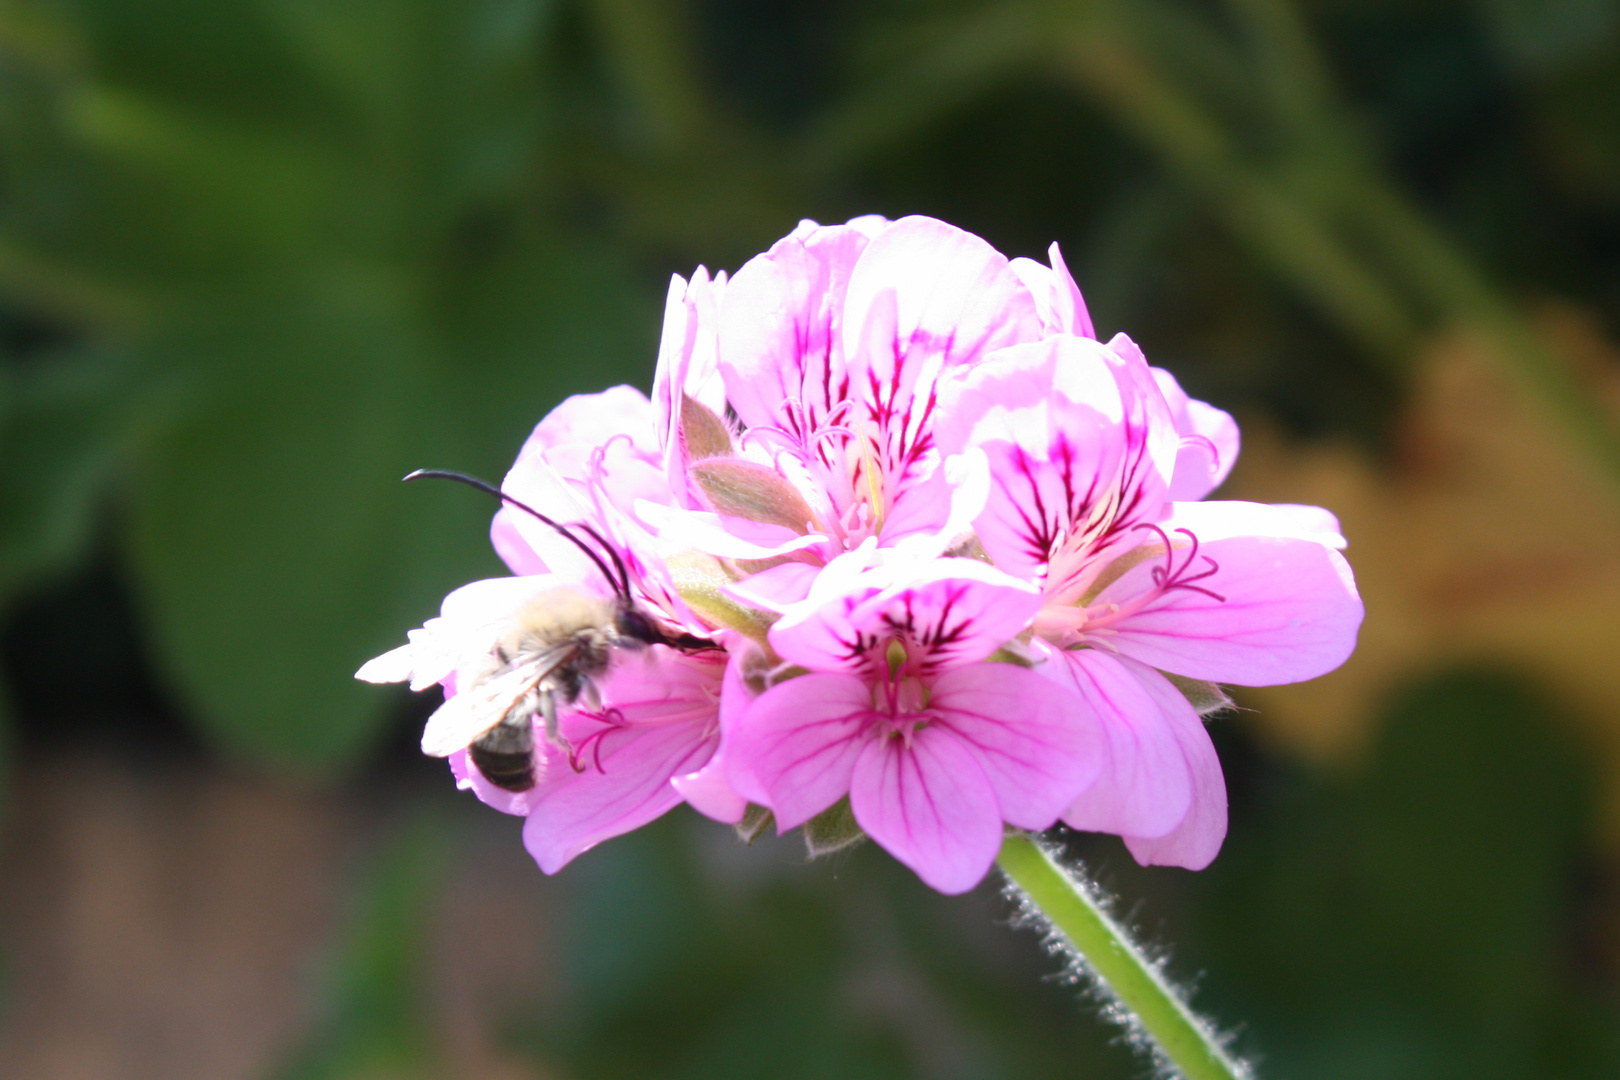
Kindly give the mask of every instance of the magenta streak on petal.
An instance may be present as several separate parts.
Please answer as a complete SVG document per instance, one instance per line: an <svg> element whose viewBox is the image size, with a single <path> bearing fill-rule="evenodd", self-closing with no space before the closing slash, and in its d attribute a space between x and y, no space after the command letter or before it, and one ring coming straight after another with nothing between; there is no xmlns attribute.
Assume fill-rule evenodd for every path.
<svg viewBox="0 0 1620 1080"><path fill-rule="evenodd" d="M954 654L964 641L974 641L969 632L973 626L971 617L956 619L952 617L957 604L971 585L965 582L952 587L947 586L941 606L931 616L931 622L919 632L914 593L907 593L903 599L904 615L900 619L885 613L882 619L888 630L921 653L916 663L919 673L927 674L959 664L960 658Z"/></svg>
<svg viewBox="0 0 1620 1080"><path fill-rule="evenodd" d="M1048 579L1047 592L1055 597L1071 594L1102 567L1094 555L1119 537L1137 528L1145 516L1156 515L1163 506L1148 503L1152 464L1145 424L1139 425L1128 418L1122 426L1126 444L1126 455L1116 476L1101 478L1107 484L1102 498L1120 500L1093 521L1090 516L1096 512L1097 480L1093 481L1079 507L1072 508L1068 528L1076 530L1064 538L1053 553L1053 562L1056 566L1055 580Z"/></svg>

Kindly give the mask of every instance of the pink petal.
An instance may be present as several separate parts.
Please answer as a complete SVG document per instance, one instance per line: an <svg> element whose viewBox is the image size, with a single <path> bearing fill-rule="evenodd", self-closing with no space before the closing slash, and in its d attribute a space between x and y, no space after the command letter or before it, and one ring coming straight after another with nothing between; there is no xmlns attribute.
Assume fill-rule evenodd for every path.
<svg viewBox="0 0 1620 1080"><path fill-rule="evenodd" d="M518 459L501 484L503 492L565 526L596 519L595 511L582 492L582 485L565 477L549 464L544 454L537 453ZM576 583L595 582L605 587L600 570L570 541L550 526L521 510L511 509L508 519L524 545L561 578Z"/></svg>
<svg viewBox="0 0 1620 1080"><path fill-rule="evenodd" d="M698 322L688 300L688 281L676 273L671 278L668 290L654 375L652 400L655 410L656 433L667 460L676 443L676 433L680 415L679 392L684 386L686 369L696 345ZM707 270L700 266L693 277L707 276Z"/></svg>
<svg viewBox="0 0 1620 1080"><path fill-rule="evenodd" d="M994 790L1003 821L1031 830L1046 829L1095 779L1104 763L1106 751L1102 730L1095 716L1077 696L1033 671L1005 663L979 663L944 672L931 686L930 709L940 714L940 721L971 745Z"/></svg>
<svg viewBox="0 0 1620 1080"><path fill-rule="evenodd" d="M672 548L690 547L720 558L755 560L764 560L816 548L826 543L827 538L818 534L800 535L785 527L707 511L686 510L643 499L634 504L636 515Z"/></svg>
<svg viewBox="0 0 1620 1080"><path fill-rule="evenodd" d="M532 575L546 573L548 569L543 561L526 542L512 519L513 513L522 513L503 507L494 514L491 526L491 545L513 573L519 575Z"/></svg>
<svg viewBox="0 0 1620 1080"><path fill-rule="evenodd" d="M585 848L577 846L581 836L593 837L586 845L636 826L611 826L610 803L629 820L639 813L661 814L649 785L665 784L677 770L686 775L706 762L718 741L716 700L725 662L705 654L688 656L658 645L640 654L625 654L598 684L606 713L615 719L607 725L599 715L568 709L561 714L562 731L579 749L584 771L577 771L564 751L547 743L539 721L535 722L535 788L515 794L490 784L466 760L465 752L450 756L451 766L462 788L471 788L482 801L507 813L528 815L542 809L547 816L546 837L539 841L558 867ZM667 767L668 771L650 781L643 773ZM547 801L554 791L563 802ZM638 811L643 796L652 800ZM600 740L592 737L610 728ZM680 745L697 748L681 752Z"/></svg>
<svg viewBox="0 0 1620 1080"><path fill-rule="evenodd" d="M874 642L897 638L931 671L985 659L1024 629L1040 608L1039 590L975 559L940 558L913 563L909 560L875 567L859 577L842 593L828 598L818 586L807 600L789 609L769 631L770 642L782 657L813 670L858 668Z"/></svg>
<svg viewBox="0 0 1620 1080"><path fill-rule="evenodd" d="M1053 308L1064 331L1085 338L1095 339L1096 335L1092 321L1080 290L1065 263L1058 245L1055 241L1049 248L1049 257L1057 287Z"/></svg>
<svg viewBox="0 0 1620 1080"><path fill-rule="evenodd" d="M1174 471L1181 441L1174 417L1151 367L1139 346L1127 335L1119 333L1107 343L1107 351L1115 360L1115 370L1126 405L1127 415L1143 428L1146 449L1153 462L1155 481L1160 485L1154 497L1163 498Z"/></svg>
<svg viewBox="0 0 1620 1080"><path fill-rule="evenodd" d="M919 535L935 535L942 531L949 517L952 498L952 488L945 475L938 452L930 449L911 455L904 467L894 473L890 483L890 496L880 535L883 546L894 546Z"/></svg>
<svg viewBox="0 0 1620 1080"><path fill-rule="evenodd" d="M658 450L654 411L651 402L641 390L626 384L596 393L573 395L559 404L538 424L519 451L518 460L534 455L548 455L557 450L570 450L576 461L584 456L585 450L572 448L594 448L617 436L626 436L635 449L650 460L657 460ZM570 463L551 458L554 465L570 475L578 475L569 468Z"/></svg>
<svg viewBox="0 0 1620 1080"><path fill-rule="evenodd" d="M1230 415L1201 401L1189 398L1170 372L1155 367L1152 372L1169 406L1181 440L1169 496L1174 501L1190 501L1202 499L1223 482L1235 463L1240 447L1240 434L1236 423Z"/></svg>
<svg viewBox="0 0 1620 1080"><path fill-rule="evenodd" d="M737 732L753 702L755 696L748 686L748 674L770 667L759 648L739 635L729 632L724 635L728 656L722 682L719 704L721 731L721 747L711 762L724 769L728 785L744 800L763 806L768 804L769 797L748 768L731 768L729 763L736 755L734 745Z"/></svg>
<svg viewBox="0 0 1620 1080"><path fill-rule="evenodd" d="M925 666L940 670L983 659L996 651L1027 627L1040 608L1039 590L976 559L941 557L914 567L898 560L872 573L891 578L881 593L863 602L852 616L852 623L865 633L898 637L910 648L926 657Z"/></svg>
<svg viewBox="0 0 1620 1080"><path fill-rule="evenodd" d="M600 751L584 754L585 771L544 793L531 810L524 828L524 844L546 874L554 873L578 855L606 839L626 833L657 818L682 801L670 778L696 770L711 757L719 738L706 734L701 724L667 724L642 728L628 727L604 736Z"/></svg>
<svg viewBox="0 0 1620 1080"><path fill-rule="evenodd" d="M538 425L500 486L506 494L565 526L587 521L610 535L620 530L612 526L637 499L666 504L672 501L668 480L653 437L651 403L635 388L617 387L603 393L570 397ZM524 567L536 559L570 581L585 582L600 578L601 572L576 546L550 526L518 508L508 505L494 535L497 548ZM615 503L598 506L590 493L597 482Z"/></svg>
<svg viewBox="0 0 1620 1080"><path fill-rule="evenodd" d="M1010 260L1009 267L1020 279L1031 296L1046 334L1065 333L1058 315L1054 313L1055 285L1050 268L1032 259L1021 257Z"/></svg>
<svg viewBox="0 0 1620 1080"><path fill-rule="evenodd" d="M1010 265L1032 295L1047 334L1068 334L1088 338L1096 338L1092 323L1080 291L1063 260L1058 244L1054 242L1049 248L1050 268L1027 258L1013 259Z"/></svg>
<svg viewBox="0 0 1620 1080"><path fill-rule="evenodd" d="M1163 525L1174 541L1185 542L1173 530L1187 528L1201 541L1194 573L1213 564L1217 570L1196 582L1198 589L1172 588L1114 624L1106 642L1121 653L1157 668L1196 679L1259 686L1296 682L1322 675L1343 663L1353 650L1364 611L1348 563L1326 543L1284 535L1230 535L1248 520L1258 528L1274 522L1287 527L1305 517L1251 503L1175 503L1175 515ZM1152 559L1127 572L1099 596L1094 607L1116 602L1124 608L1157 591L1152 572L1164 563ZM1190 556L1190 548L1179 548L1178 563Z"/></svg>
<svg viewBox="0 0 1620 1080"><path fill-rule="evenodd" d="M872 715L871 692L864 680L841 673L812 673L783 681L754 700L733 733L727 756L728 772L734 791L771 807L782 832L797 826L834 804L849 791L850 777L861 747L868 741L864 734Z"/></svg>
<svg viewBox="0 0 1620 1080"><path fill-rule="evenodd" d="M718 753L699 771L671 777L671 784L684 800L701 813L714 820L730 824L740 822L746 813L748 802L730 786L725 774L725 764Z"/></svg>
<svg viewBox="0 0 1620 1080"><path fill-rule="evenodd" d="M723 271L711 284L706 269L700 266L689 283L677 275L673 276L667 298L659 352L655 368L653 399L655 430L665 473L683 503L687 486L679 481L685 466L684 441L680 427L683 398L691 397L719 416L725 409L725 390L718 371L719 300L726 283Z"/></svg>
<svg viewBox="0 0 1620 1080"><path fill-rule="evenodd" d="M716 338L719 328L718 294L724 294L725 276L722 271L711 284L707 270L700 265L689 282L674 274L668 291L658 357L655 366L653 399L655 428L660 448L666 448L680 417L679 401L683 395L693 397L718 415L725 407L724 387L718 379Z"/></svg>
<svg viewBox="0 0 1620 1080"><path fill-rule="evenodd" d="M909 747L899 735L886 735L866 742L849 781L852 810L857 821L873 840L918 874L924 882L944 894L960 894L974 887L988 873L1001 844L1003 828L995 791L970 743L946 726L933 724L913 732Z"/></svg>
<svg viewBox="0 0 1620 1080"><path fill-rule="evenodd" d="M1245 508L1243 524L1249 532L1255 531L1254 519L1262 513L1266 516L1265 535L1287 536L1314 541L1341 551L1348 546L1335 515L1324 508L1297 504L1267 504L1237 503ZM1190 520L1189 515L1208 514L1207 510L1200 512L1189 508L1181 511L1183 520ZM1199 504L1204 507L1220 507L1234 504L1218 502ZM1216 535L1207 523L1203 529L1212 537ZM1263 511L1252 509L1256 507L1264 507Z"/></svg>
<svg viewBox="0 0 1620 1080"><path fill-rule="evenodd" d="M978 446L989 460L992 483L985 510L976 523L978 535L995 564L1018 577L1038 576L1061 539L1092 524L1099 509L1118 504L1114 527L1125 532L1135 523L1160 516L1178 443L1156 386L1151 400L1143 396L1130 368L1108 348L1087 339L1065 336L1002 350L976 367L952 375L942 384L936 429L944 449Z"/></svg>
<svg viewBox="0 0 1620 1080"><path fill-rule="evenodd" d="M876 224L873 219L860 219L845 226L822 227L809 222L742 267L729 283L721 310L722 333L719 365L731 403L746 426L791 424L785 405L793 401L807 408L812 426L847 396L848 384L843 357L841 331L848 279Z"/></svg>
<svg viewBox="0 0 1620 1080"><path fill-rule="evenodd" d="M849 279L844 335L850 378L860 396L887 414L911 408L911 390L930 361L946 367L972 362L996 348L1040 338L1043 328L1032 297L1006 259L981 238L929 217L902 218L874 238L862 253Z"/></svg>
<svg viewBox="0 0 1620 1080"><path fill-rule="evenodd" d="M1125 844L1141 865L1167 865L1199 870L1208 866L1218 854L1228 827L1227 793L1219 760L1205 727L1195 719L1194 723L1176 722L1175 730L1193 780L1192 804L1182 822L1168 834L1157 838L1125 836ZM1186 701L1171 683L1145 666L1124 659L1123 664L1135 673L1168 717L1179 716L1176 700Z"/></svg>
<svg viewBox="0 0 1620 1080"><path fill-rule="evenodd" d="M1193 799L1193 777L1183 745L1185 732L1195 729L1207 744L1196 710L1179 693L1161 702L1135 673L1144 667L1124 662L1098 649L1056 652L1044 667L1050 676L1073 688L1099 716L1108 746L1108 763L1095 784L1064 811L1063 820L1075 829L1140 837L1165 836L1186 818ZM1163 681L1155 671L1152 678Z"/></svg>
<svg viewBox="0 0 1620 1080"><path fill-rule="evenodd" d="M747 606L766 611L778 612L805 599L820 568L801 562L787 562L754 574L721 589L725 594Z"/></svg>

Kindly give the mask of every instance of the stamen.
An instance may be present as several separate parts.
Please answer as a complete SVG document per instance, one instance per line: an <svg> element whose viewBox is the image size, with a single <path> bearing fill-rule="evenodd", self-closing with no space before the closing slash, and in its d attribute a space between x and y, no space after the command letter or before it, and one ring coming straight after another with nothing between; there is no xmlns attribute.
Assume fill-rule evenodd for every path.
<svg viewBox="0 0 1620 1080"><path fill-rule="evenodd" d="M587 747L591 748L592 762L598 773L605 773L601 760L601 750L604 738L607 734L625 727L627 723L621 711L613 706L603 711L583 714L601 722L603 726L583 739L577 746L570 749L568 760L571 768L577 773L585 771L585 766L580 762Z"/></svg>
<svg viewBox="0 0 1620 1080"><path fill-rule="evenodd" d="M1192 583L1206 579L1218 573L1219 565L1211 558L1203 555L1203 561L1208 564L1208 569L1190 577L1181 577L1173 582L1171 587L1188 589L1202 593L1221 603L1227 602L1225 597L1207 588ZM1199 557L1199 541L1196 535L1186 528L1180 528L1175 531L1189 537L1193 546L1187 558L1181 566L1179 573L1184 575L1195 559Z"/></svg>
<svg viewBox="0 0 1620 1080"><path fill-rule="evenodd" d="M854 431L860 447L861 461L875 524L874 533L881 533L883 526L885 513L874 446L866 431L868 424L863 424Z"/></svg>
<svg viewBox="0 0 1620 1080"><path fill-rule="evenodd" d="M1226 602L1226 598L1210 589L1193 583L1209 578L1219 571L1219 564L1207 556L1201 556L1209 568L1191 576L1185 576L1195 560L1199 559L1200 540L1190 529L1179 528L1174 531L1187 537L1192 545L1187 556L1180 566L1176 566L1173 544L1168 534L1157 524L1145 523L1134 526L1134 530L1148 529L1158 534L1165 549L1165 564L1152 570L1152 577L1159 595L1174 589L1185 589L1201 593L1221 603Z"/></svg>

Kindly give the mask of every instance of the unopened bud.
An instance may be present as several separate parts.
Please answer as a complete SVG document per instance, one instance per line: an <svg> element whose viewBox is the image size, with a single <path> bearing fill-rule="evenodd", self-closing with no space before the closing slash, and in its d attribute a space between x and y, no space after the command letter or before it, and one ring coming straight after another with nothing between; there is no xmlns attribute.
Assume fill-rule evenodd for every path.
<svg viewBox="0 0 1620 1080"><path fill-rule="evenodd" d="M723 419L695 399L683 394L681 406L682 437L689 461L695 461L718 457L730 457L733 452L731 432Z"/></svg>
<svg viewBox="0 0 1620 1080"><path fill-rule="evenodd" d="M713 458L692 463L690 474L714 511L756 522L780 525L802 535L809 531L813 513L798 491L785 479L767 466L737 458Z"/></svg>

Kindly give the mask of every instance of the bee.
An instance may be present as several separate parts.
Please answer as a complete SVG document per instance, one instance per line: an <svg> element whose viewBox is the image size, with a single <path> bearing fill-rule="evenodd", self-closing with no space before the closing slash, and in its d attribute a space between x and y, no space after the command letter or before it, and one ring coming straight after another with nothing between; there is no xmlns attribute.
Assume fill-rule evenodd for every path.
<svg viewBox="0 0 1620 1080"><path fill-rule="evenodd" d="M589 524L565 526L479 479L441 470L417 470L406 481L427 478L452 480L479 489L554 529L586 554L612 588L611 599L565 585L538 594L523 606L497 640L485 661L428 720L421 745L425 754L443 758L465 748L476 768L492 783L511 792L524 792L535 786L533 715L543 717L546 741L565 750L576 771L581 768L559 726L559 704L570 707L583 698L593 709L601 707L595 681L609 670L618 651L662 644L688 653L718 648L712 641L686 633L668 634L634 602L628 570L614 548Z"/></svg>

